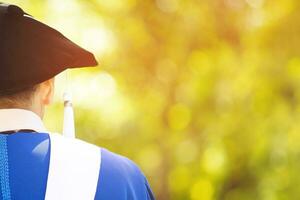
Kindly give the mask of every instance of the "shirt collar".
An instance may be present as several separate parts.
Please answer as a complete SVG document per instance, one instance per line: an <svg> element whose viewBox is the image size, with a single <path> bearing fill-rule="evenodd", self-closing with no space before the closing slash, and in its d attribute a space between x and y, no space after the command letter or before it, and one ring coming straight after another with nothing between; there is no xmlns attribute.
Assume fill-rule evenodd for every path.
<svg viewBox="0 0 300 200"><path fill-rule="evenodd" d="M11 131L25 129L33 130L37 132L46 132L46 129L41 119L38 115L31 111L22 109L0 109L0 132Z"/></svg>

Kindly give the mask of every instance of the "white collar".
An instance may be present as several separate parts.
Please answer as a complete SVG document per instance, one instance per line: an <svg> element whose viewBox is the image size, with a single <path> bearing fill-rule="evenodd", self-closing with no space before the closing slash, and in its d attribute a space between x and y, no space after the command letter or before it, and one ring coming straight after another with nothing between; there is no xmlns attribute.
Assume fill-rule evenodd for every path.
<svg viewBox="0 0 300 200"><path fill-rule="evenodd" d="M11 131L25 129L33 130L39 132L46 132L46 129L41 119L38 115L31 111L22 109L0 109L0 132Z"/></svg>

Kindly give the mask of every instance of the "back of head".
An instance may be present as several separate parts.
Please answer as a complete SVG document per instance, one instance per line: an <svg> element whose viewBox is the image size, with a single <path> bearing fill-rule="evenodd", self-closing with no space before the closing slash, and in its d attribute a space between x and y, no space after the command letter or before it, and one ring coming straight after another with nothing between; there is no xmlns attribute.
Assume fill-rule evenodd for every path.
<svg viewBox="0 0 300 200"><path fill-rule="evenodd" d="M17 91L12 91L9 93L0 94L0 109L7 108L28 108L32 106L33 102L33 98L38 88L38 85L34 85Z"/></svg>

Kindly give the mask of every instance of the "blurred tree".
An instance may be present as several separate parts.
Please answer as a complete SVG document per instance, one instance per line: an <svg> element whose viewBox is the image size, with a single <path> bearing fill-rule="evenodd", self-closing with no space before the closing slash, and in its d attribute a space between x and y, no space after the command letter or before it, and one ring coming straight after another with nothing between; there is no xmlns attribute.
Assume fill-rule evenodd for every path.
<svg viewBox="0 0 300 200"><path fill-rule="evenodd" d="M78 137L128 156L139 164L148 178L159 200L175 199L210 200L214 199L237 200L257 199L272 200L298 199L298 189L300 185L299 135L300 127L297 123L300 119L300 59L298 48L300 44L299 33L299 2L295 0L194 0L187 1L179 0L113 0L109 1L99 0L50 0L46 1L32 0L12 0L11 3L16 3L22 6L36 17L54 26L73 39L87 48L97 53L100 63L100 69L78 70L72 72L73 87L76 110L77 133ZM57 102L49 110L46 121L50 130L60 131L62 108L59 98L65 82L58 78Z"/></svg>

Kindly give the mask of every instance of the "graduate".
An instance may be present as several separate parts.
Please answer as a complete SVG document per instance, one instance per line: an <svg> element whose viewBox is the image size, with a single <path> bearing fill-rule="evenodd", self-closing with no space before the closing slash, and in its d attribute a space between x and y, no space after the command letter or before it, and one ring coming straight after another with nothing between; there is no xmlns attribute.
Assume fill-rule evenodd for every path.
<svg viewBox="0 0 300 200"><path fill-rule="evenodd" d="M154 199L149 184L141 171L133 162L126 158L83 141L73 138L72 125L64 131L70 131L69 137L54 133L49 133L42 123L45 108L51 101L54 90L54 77L68 68L75 68L98 65L94 55L72 42L56 30L35 19L17 6L0 3L0 186L0 199L7 200L93 200L143 200ZM66 97L66 110L68 115L67 122L72 118L70 99Z"/></svg>

